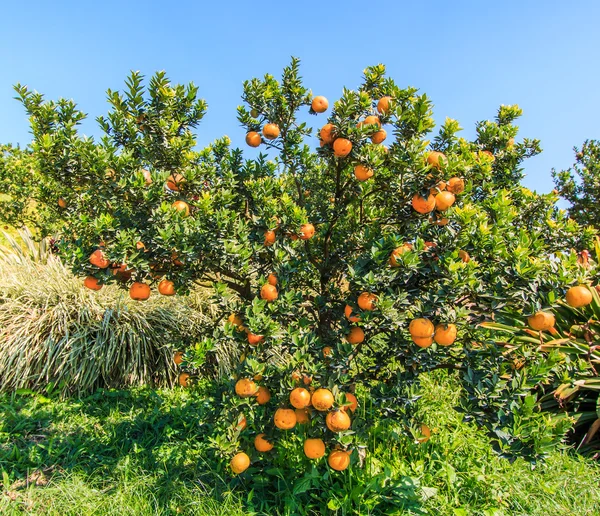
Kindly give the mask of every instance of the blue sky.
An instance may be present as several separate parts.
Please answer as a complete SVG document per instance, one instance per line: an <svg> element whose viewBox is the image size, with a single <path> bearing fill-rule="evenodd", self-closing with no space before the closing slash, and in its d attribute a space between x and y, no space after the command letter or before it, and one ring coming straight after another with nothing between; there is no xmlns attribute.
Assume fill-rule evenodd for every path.
<svg viewBox="0 0 600 516"><path fill-rule="evenodd" d="M494 117L498 105L517 103L524 109L520 136L541 138L544 153L526 163L526 185L544 193L552 189L551 168L567 168L573 161L572 148L588 138L600 138L599 66L600 32L597 27L600 16L600 1L565 1L444 2L440 1L371 3L363 1L329 2L212 2L208 5L200 1L145 2L121 1L29 1L25 10L21 2L4 0L0 28L0 142L27 143L30 137L27 119L11 88L18 81L53 98L74 98L91 119L83 125L85 134L98 134L93 118L106 112L105 89L120 89L129 70L140 70L147 76L164 68L173 82L196 82L210 109L198 131L200 145L227 133L236 145L243 146L243 133L235 117L243 80L269 73L278 76L292 54L302 59L302 75L313 92L335 100L344 86L355 88L366 65L385 63L389 74L402 86L416 86L433 100L436 120L441 123L447 115L460 121L466 137L472 136L475 121Z"/></svg>

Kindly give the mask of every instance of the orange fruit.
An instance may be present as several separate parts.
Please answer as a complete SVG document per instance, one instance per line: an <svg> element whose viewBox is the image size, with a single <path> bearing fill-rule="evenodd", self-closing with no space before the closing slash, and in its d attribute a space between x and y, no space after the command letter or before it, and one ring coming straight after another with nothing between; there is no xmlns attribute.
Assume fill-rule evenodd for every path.
<svg viewBox="0 0 600 516"><path fill-rule="evenodd" d="M457 335L457 327L453 324L438 324L435 329L434 339L437 344L444 346L449 346L455 342Z"/></svg>
<svg viewBox="0 0 600 516"><path fill-rule="evenodd" d="M354 169L354 173L357 180L361 181L361 182L366 180L373 176L374 173L372 169L368 168L363 165L357 165Z"/></svg>
<svg viewBox="0 0 600 516"><path fill-rule="evenodd" d="M328 101L326 97L322 96L317 96L315 97L314 97L311 104L311 108L317 113L321 113L325 112L328 108Z"/></svg>
<svg viewBox="0 0 600 516"><path fill-rule="evenodd" d="M261 137L259 133L255 131L251 131L246 134L245 140L248 146L255 147L261 146L260 145L262 141Z"/></svg>
<svg viewBox="0 0 600 516"><path fill-rule="evenodd" d="M158 285L158 289L159 293L166 296L170 296L175 295L176 291L175 290L174 284L171 280L163 279Z"/></svg>
<svg viewBox="0 0 600 516"><path fill-rule="evenodd" d="M278 297L278 293L277 288L269 283L267 283L262 286L260 293L261 298L269 302L276 300Z"/></svg>
<svg viewBox="0 0 600 516"><path fill-rule="evenodd" d="M310 376L306 374L304 374L302 378L303 383L306 385L310 385L312 382L312 376Z"/></svg>
<svg viewBox="0 0 600 516"><path fill-rule="evenodd" d="M308 423L310 419L309 412L307 408L303 408L305 409L295 409L297 424L304 424Z"/></svg>
<svg viewBox="0 0 600 516"><path fill-rule="evenodd" d="M592 295L588 288L584 285L580 285L569 288L566 294L566 301L571 307L578 308L588 305L592 302Z"/></svg>
<svg viewBox="0 0 600 516"><path fill-rule="evenodd" d="M179 375L178 380L179 385L183 387L188 387L189 383L188 382L190 375L187 373L184 372Z"/></svg>
<svg viewBox="0 0 600 516"><path fill-rule="evenodd" d="M117 279L121 281L128 281L130 280L132 276L133 270L129 269L128 269L126 264L122 264L113 269L113 275L117 276Z"/></svg>
<svg viewBox="0 0 600 516"><path fill-rule="evenodd" d="M254 381L248 378L244 378L238 380L235 385L235 391L238 396L243 397L251 397L256 395L258 391L258 388Z"/></svg>
<svg viewBox="0 0 600 516"><path fill-rule="evenodd" d="M361 327L355 326L350 329L350 331L346 337L347 342L351 344L358 344L362 343L365 339L365 334Z"/></svg>
<svg viewBox="0 0 600 516"><path fill-rule="evenodd" d="M247 339L250 345L256 346L256 345L264 340L264 336L262 335L257 335L249 332L247 335Z"/></svg>
<svg viewBox="0 0 600 516"><path fill-rule="evenodd" d="M430 347L433 343L433 338L431 337L412 337L413 342L418 346L422 348L425 348Z"/></svg>
<svg viewBox="0 0 600 516"><path fill-rule="evenodd" d="M378 101L377 106L377 111L381 114L386 114L389 112L390 106L390 102L393 98L389 96L384 96Z"/></svg>
<svg viewBox="0 0 600 516"><path fill-rule="evenodd" d="M381 123L378 117L374 115L371 115L366 117L363 123L365 125L376 125L381 128Z"/></svg>
<svg viewBox="0 0 600 516"><path fill-rule="evenodd" d="M317 459L323 457L325 454L325 444L322 439L316 438L310 438L306 439L303 446L305 455L310 459Z"/></svg>
<svg viewBox="0 0 600 516"><path fill-rule="evenodd" d="M347 451L339 450L333 450L328 457L328 463L331 468L337 471L342 471L348 468L350 464L350 455Z"/></svg>
<svg viewBox="0 0 600 516"><path fill-rule="evenodd" d="M435 209L438 211L446 211L449 207L453 205L456 199L454 194L448 191L443 191L438 193L435 197Z"/></svg>
<svg viewBox="0 0 600 516"><path fill-rule="evenodd" d="M392 252L389 258L389 263L391 267L398 267L401 265L398 261L398 257L412 250L412 246L410 243L406 243L401 246L395 249Z"/></svg>
<svg viewBox="0 0 600 516"><path fill-rule="evenodd" d="M166 185L169 190L174 191L179 191L181 186L185 183L185 179L184 178L181 174L177 173L170 175L167 179Z"/></svg>
<svg viewBox="0 0 600 516"><path fill-rule="evenodd" d="M377 296L375 294L364 292L358 297L357 303L359 307L363 310L368 311L373 311L376 307Z"/></svg>
<svg viewBox="0 0 600 516"><path fill-rule="evenodd" d="M62 209L66 209L67 205L67 203L65 199L61 198L59 198L57 202L58 206Z"/></svg>
<svg viewBox="0 0 600 516"><path fill-rule="evenodd" d="M470 257L469 253L463 250L459 250L458 256L463 262L468 263L470 262Z"/></svg>
<svg viewBox="0 0 600 516"><path fill-rule="evenodd" d="M414 210L422 214L430 213L436 206L436 197L430 194L427 199L426 199L419 194L415 194L412 199L412 206Z"/></svg>
<svg viewBox="0 0 600 516"><path fill-rule="evenodd" d="M429 320L425 318L418 318L411 321L409 325L409 332L411 337L424 338L432 338L435 332L434 324Z"/></svg>
<svg viewBox="0 0 600 516"><path fill-rule="evenodd" d="M102 284L99 284L98 279L92 276L87 276L82 284L86 287L92 290L96 291L100 290L103 286Z"/></svg>
<svg viewBox="0 0 600 516"><path fill-rule="evenodd" d="M351 424L351 420L346 411L342 410L335 410L328 413L326 417L326 424L330 431L335 432L335 433L344 431L350 428Z"/></svg>
<svg viewBox="0 0 600 516"><path fill-rule="evenodd" d="M142 250L146 251L146 248L143 242L139 241L137 242L136 243L136 249L138 250Z"/></svg>
<svg viewBox="0 0 600 516"><path fill-rule="evenodd" d="M315 229L314 225L310 223L306 223L301 226L300 230L301 234L300 238L303 240L307 240L311 239L314 235L315 231Z"/></svg>
<svg viewBox="0 0 600 516"><path fill-rule="evenodd" d="M258 110L253 108L252 110L251 108L250 114L253 118L257 118L259 116L259 112Z"/></svg>
<svg viewBox="0 0 600 516"><path fill-rule="evenodd" d="M184 360L183 355L184 357L184 353L182 351L178 351L174 353L173 360L176 365L180 365Z"/></svg>
<svg viewBox="0 0 600 516"><path fill-rule="evenodd" d="M349 139L341 138L337 138L333 144L334 155L337 157L345 157L350 154L352 148L352 144Z"/></svg>
<svg viewBox="0 0 600 516"><path fill-rule="evenodd" d="M323 388L318 388L312 395L311 401L314 408L319 411L327 411L333 406L334 402L334 397L330 390Z"/></svg>
<svg viewBox="0 0 600 516"><path fill-rule="evenodd" d="M428 164L435 168L440 169L443 162L447 160L446 156L442 152L436 151L430 151L427 156L426 160Z"/></svg>
<svg viewBox="0 0 600 516"><path fill-rule="evenodd" d="M376 144L380 144L385 140L387 136L387 132L383 129L381 129L375 133L371 136L371 139L372 143Z"/></svg>
<svg viewBox="0 0 600 516"><path fill-rule="evenodd" d="M190 214L190 208L189 206L186 202L178 200L180 201L175 201L172 205L172 207L176 210L184 217L188 217Z"/></svg>
<svg viewBox="0 0 600 516"><path fill-rule="evenodd" d="M271 140L275 139L279 136L280 132L280 129L278 125L274 123L267 123L263 128L263 136L267 139Z"/></svg>
<svg viewBox="0 0 600 516"><path fill-rule="evenodd" d="M308 390L304 388L299 387L292 390L289 400L291 405L295 408L299 409L303 409L311 405L311 396Z"/></svg>
<svg viewBox="0 0 600 516"><path fill-rule="evenodd" d="M131 299L136 300L146 300L150 297L151 291L150 286L144 283L140 282L134 282L131 286L129 292Z"/></svg>
<svg viewBox="0 0 600 516"><path fill-rule="evenodd" d="M260 452L267 452L272 450L274 446L271 442L265 439L265 433L261 433L256 436L254 441L255 449Z"/></svg>
<svg viewBox="0 0 600 516"><path fill-rule="evenodd" d="M142 173L144 178L145 185L148 186L152 184L152 177L150 172L146 169L142 169Z"/></svg>
<svg viewBox="0 0 600 516"><path fill-rule="evenodd" d="M420 428L420 432L422 436L422 437L417 438L418 443L423 443L427 442L430 438L431 434L431 430L430 429L427 425L423 424L422 424Z"/></svg>
<svg viewBox="0 0 600 516"><path fill-rule="evenodd" d="M244 415L242 415L241 419L240 419L233 425L240 431L246 429L247 425L247 421Z"/></svg>
<svg viewBox="0 0 600 516"><path fill-rule="evenodd" d="M260 405L264 405L270 401L271 397L270 391L265 387L264 386L260 386L257 391L256 396L257 403Z"/></svg>
<svg viewBox="0 0 600 516"><path fill-rule="evenodd" d="M275 243L276 239L276 235L275 231L271 230L267 230L264 234L264 244L265 246L269 246Z"/></svg>
<svg viewBox="0 0 600 516"><path fill-rule="evenodd" d="M320 133L321 140L326 144L333 144L335 137L335 125L328 123L321 128Z"/></svg>
<svg viewBox="0 0 600 516"><path fill-rule="evenodd" d="M272 273L270 273L267 279L267 281L270 285L275 286L276 286L278 281L276 275Z"/></svg>
<svg viewBox="0 0 600 516"><path fill-rule="evenodd" d="M232 324L236 326L237 326L238 329L243 329L243 322L241 318L236 314L230 314L230 315L227 320Z"/></svg>
<svg viewBox="0 0 600 516"><path fill-rule="evenodd" d="M95 266L102 269L106 268L110 265L110 261L106 258L102 250L97 249L90 255L89 260L90 263Z"/></svg>
<svg viewBox="0 0 600 516"><path fill-rule="evenodd" d="M459 194L463 192L465 188L465 184L463 179L457 177L453 177L448 180L447 186L447 190L455 194Z"/></svg>
<svg viewBox="0 0 600 516"><path fill-rule="evenodd" d="M248 455L244 452L240 452L233 457L230 464L232 470L234 474L239 474L245 471L250 465L250 459Z"/></svg>
<svg viewBox="0 0 600 516"><path fill-rule="evenodd" d="M274 418L274 422L276 427L283 430L288 430L293 428L296 424L297 420L295 411L292 409L279 408L275 413Z"/></svg>
<svg viewBox="0 0 600 516"><path fill-rule="evenodd" d="M555 323L555 316L550 313L542 311L538 311L533 315L528 318L528 324L533 330L540 331L544 331L554 327Z"/></svg>
<svg viewBox="0 0 600 516"><path fill-rule="evenodd" d="M346 402L350 402L350 405L346 405L341 409L345 411L350 410L353 414L356 410L358 406L358 401L356 397L353 393L344 393L345 399L346 397Z"/></svg>
<svg viewBox="0 0 600 516"><path fill-rule="evenodd" d="M322 351L325 358L329 356L332 352L332 348L329 346L325 346Z"/></svg>
<svg viewBox="0 0 600 516"><path fill-rule="evenodd" d="M346 305L345 310L345 315L347 319L351 322L359 322L361 318L357 316L353 316L352 313L353 309L350 305Z"/></svg>

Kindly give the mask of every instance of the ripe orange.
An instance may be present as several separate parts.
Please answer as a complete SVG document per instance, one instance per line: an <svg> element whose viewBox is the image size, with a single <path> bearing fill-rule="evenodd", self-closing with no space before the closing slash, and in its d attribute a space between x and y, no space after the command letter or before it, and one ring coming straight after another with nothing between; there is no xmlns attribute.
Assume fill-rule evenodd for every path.
<svg viewBox="0 0 600 516"><path fill-rule="evenodd" d="M261 298L269 302L276 300L278 297L278 293L277 288L269 283L267 283L262 286L260 293Z"/></svg>
<svg viewBox="0 0 600 516"><path fill-rule="evenodd" d="M317 113L321 113L325 112L328 108L328 100L323 96L317 96L313 98L311 105L312 109Z"/></svg>
<svg viewBox="0 0 600 516"><path fill-rule="evenodd" d="M354 173L357 180L361 181L361 182L366 180L373 176L374 173L372 169L368 168L363 165L357 165L354 169Z"/></svg>
<svg viewBox="0 0 600 516"><path fill-rule="evenodd" d="M433 343L433 338L431 337L412 337L413 342L418 346L422 348L425 348L430 347Z"/></svg>
<svg viewBox="0 0 600 516"><path fill-rule="evenodd" d="M139 241L137 242L136 243L136 248L137 250L141 250L146 251L146 248L143 242Z"/></svg>
<svg viewBox="0 0 600 516"><path fill-rule="evenodd" d="M271 140L275 139L279 136L280 132L280 129L278 125L274 123L267 123L263 128L263 136L267 139Z"/></svg>
<svg viewBox="0 0 600 516"><path fill-rule="evenodd" d="M236 326L239 330L243 329L243 322L241 318L236 314L231 314L228 318L228 322Z"/></svg>
<svg viewBox="0 0 600 516"><path fill-rule="evenodd" d="M342 471L348 468L350 464L350 455L347 451L339 450L333 450L328 457L328 463L331 468L337 471Z"/></svg>
<svg viewBox="0 0 600 516"><path fill-rule="evenodd" d="M333 406L334 402L334 397L330 390L323 388L318 388L312 395L312 404L315 409L321 411L327 411Z"/></svg>
<svg viewBox="0 0 600 516"><path fill-rule="evenodd" d="M427 425L423 424L422 424L420 428L420 432L422 436L422 437L417 438L418 443L423 443L427 442L430 438L431 434L431 430L430 429Z"/></svg>
<svg viewBox="0 0 600 516"><path fill-rule="evenodd" d="M438 193L435 197L435 209L438 211L446 211L449 207L453 205L456 199L454 194L448 191L443 191Z"/></svg>
<svg viewBox="0 0 600 516"><path fill-rule="evenodd" d="M305 385L310 385L312 382L312 376L306 375L308 374L303 374L302 380Z"/></svg>
<svg viewBox="0 0 600 516"><path fill-rule="evenodd" d="M371 115L366 117L364 121L364 125L376 125L380 128L381 127L381 123L378 117L374 115Z"/></svg>
<svg viewBox="0 0 600 516"><path fill-rule="evenodd" d="M233 425L235 426L237 430L242 431L247 428L247 421L244 415L242 415L241 419L240 419Z"/></svg>
<svg viewBox="0 0 600 516"><path fill-rule="evenodd" d="M335 125L328 123L321 128L320 133L321 140L326 144L333 144L335 137Z"/></svg>
<svg viewBox="0 0 600 516"><path fill-rule="evenodd" d="M347 319L351 322L358 322L360 321L360 317L352 315L352 308L350 305L346 305L345 310L345 315Z"/></svg>
<svg viewBox="0 0 600 516"><path fill-rule="evenodd" d="M377 296L375 294L364 292L358 297L357 303L359 307L363 310L368 311L373 311L376 307Z"/></svg>
<svg viewBox="0 0 600 516"><path fill-rule="evenodd" d="M386 114L389 112L390 106L390 102L393 98L389 96L383 96L378 102L377 107L377 111L381 114Z"/></svg>
<svg viewBox="0 0 600 516"><path fill-rule="evenodd" d="M427 156L426 160L428 164L435 168L440 169L442 165L447 159L445 155L441 152L437 151L430 151Z"/></svg>
<svg viewBox="0 0 600 516"><path fill-rule="evenodd" d="M413 196L412 201L412 206L414 210L422 214L431 213L429 212L433 211L436 205L436 197L430 194L427 199L424 198L418 193Z"/></svg>
<svg viewBox="0 0 600 516"><path fill-rule="evenodd" d="M355 395L351 393L344 393L346 399L347 400L345 401L350 403L350 405L346 405L341 409L345 411L350 410L353 414L356 410L358 406L358 401Z"/></svg>
<svg viewBox="0 0 600 516"><path fill-rule="evenodd" d="M435 342L443 346L449 346L455 342L457 335L457 327L453 324L440 324L436 326L435 331L434 338Z"/></svg>
<svg viewBox="0 0 600 516"><path fill-rule="evenodd" d="M248 146L255 147L261 146L260 145L262 141L261 137L259 133L255 131L251 131L247 133L245 140Z"/></svg>
<svg viewBox="0 0 600 516"><path fill-rule="evenodd" d="M274 418L274 422L276 427L280 429L285 430L292 429L296 424L297 420L295 411L292 409L279 408L275 413Z"/></svg>
<svg viewBox="0 0 600 516"><path fill-rule="evenodd" d="M435 330L433 323L429 320L425 318L418 318L411 321L409 325L409 332L412 338L432 338L434 334Z"/></svg>
<svg viewBox="0 0 600 516"><path fill-rule="evenodd" d="M265 433L261 433L256 436L254 441L255 449L260 452L267 452L272 450L274 446L271 442L265 439Z"/></svg>
<svg viewBox="0 0 600 516"><path fill-rule="evenodd" d="M92 276L87 276L82 284L86 287L92 290L96 291L100 290L103 286L102 284L99 284L98 279Z"/></svg>
<svg viewBox="0 0 600 516"><path fill-rule="evenodd" d="M142 169L142 173L144 178L145 184L147 186L151 185L153 181L152 182L152 177L150 172L146 169Z"/></svg>
<svg viewBox="0 0 600 516"><path fill-rule="evenodd" d="M296 416L297 420L297 424L304 424L308 423L310 419L309 411L306 407L305 409L295 409Z"/></svg>
<svg viewBox="0 0 600 516"><path fill-rule="evenodd" d="M173 360L176 365L180 365L184 360L183 355L185 354L181 351L176 351L173 357Z"/></svg>
<svg viewBox="0 0 600 516"><path fill-rule="evenodd" d="M185 183L185 179L184 178L181 174L177 173L170 175L167 179L166 185L169 190L174 191L179 191L181 186Z"/></svg>
<svg viewBox="0 0 600 516"><path fill-rule="evenodd" d="M244 378L237 381L235 385L235 391L238 396L243 397L251 397L256 395L258 391L258 388L254 381L248 378Z"/></svg>
<svg viewBox="0 0 600 516"><path fill-rule="evenodd" d="M57 202L58 206L62 209L66 209L67 205L67 203L65 199L61 198L59 198Z"/></svg>
<svg viewBox="0 0 600 516"><path fill-rule="evenodd" d="M328 413L326 417L326 424L329 430L336 433L344 431L350 428L351 424L351 420L346 411L340 410L335 410Z"/></svg>
<svg viewBox="0 0 600 516"><path fill-rule="evenodd" d="M119 281L129 281L131 278L134 270L128 269L126 264L122 264L120 265L119 265L115 268L113 268L113 275L115 275Z"/></svg>
<svg viewBox="0 0 600 516"><path fill-rule="evenodd" d="M305 455L310 459L317 459L323 457L325 454L325 445L322 439L316 438L310 438L306 439L303 446Z"/></svg>
<svg viewBox="0 0 600 516"><path fill-rule="evenodd" d="M167 296L171 296L176 294L174 284L171 280L163 279L158 285L158 290L160 294Z"/></svg>
<svg viewBox="0 0 600 516"><path fill-rule="evenodd" d="M538 311L533 315L528 318L528 324L533 330L540 331L546 331L555 326L555 316L547 312L542 311Z"/></svg>
<svg viewBox="0 0 600 516"><path fill-rule="evenodd" d="M332 348L329 346L325 346L322 351L323 353L323 355L326 359L332 352Z"/></svg>
<svg viewBox="0 0 600 516"><path fill-rule="evenodd" d="M306 223L301 226L300 230L301 234L300 238L303 240L307 240L311 239L314 235L315 231L315 229L314 225L310 223Z"/></svg>
<svg viewBox="0 0 600 516"><path fill-rule="evenodd" d="M144 283L140 282L134 282L131 286L129 292L131 299L136 300L146 300L150 297L151 291L150 286Z"/></svg>
<svg viewBox="0 0 600 516"><path fill-rule="evenodd" d="M173 203L172 206L175 209L184 217L188 217L190 214L190 208L189 206L186 202L179 200Z"/></svg>
<svg viewBox="0 0 600 516"><path fill-rule="evenodd" d="M190 375L187 373L184 372L179 375L178 380L179 385L183 387L188 387L189 383L188 382Z"/></svg>
<svg viewBox="0 0 600 516"><path fill-rule="evenodd" d="M381 144L387 137L387 132L383 129L381 129L375 133L371 136L371 139L372 143L377 144Z"/></svg>
<svg viewBox="0 0 600 516"><path fill-rule="evenodd" d="M592 302L592 295L588 288L582 285L572 287L567 291L566 296L566 300L568 304L572 307L577 308L582 307L588 305Z"/></svg>
<svg viewBox="0 0 600 516"><path fill-rule="evenodd" d="M308 390L304 388L299 387L292 390L289 397L290 403L293 407L299 409L303 409L310 406L311 400L311 396Z"/></svg>
<svg viewBox="0 0 600 516"><path fill-rule="evenodd" d="M406 253L411 251L413 247L410 243L406 243L401 246L395 249L392 252L389 258L389 263L391 267L398 267L401 265L398 261L398 257Z"/></svg>
<svg viewBox="0 0 600 516"><path fill-rule="evenodd" d="M470 257L469 253L463 250L459 250L458 256L463 262L468 263L470 262Z"/></svg>
<svg viewBox="0 0 600 516"><path fill-rule="evenodd" d="M267 230L264 234L264 244L265 246L269 246L275 243L276 239L276 235L275 231L271 230Z"/></svg>
<svg viewBox="0 0 600 516"><path fill-rule="evenodd" d="M249 344L255 346L264 340L264 336L262 335L258 335L248 332L247 337Z"/></svg>
<svg viewBox="0 0 600 516"><path fill-rule="evenodd" d="M271 285L276 286L278 281L276 275L272 273L270 273L267 279L267 282Z"/></svg>
<svg viewBox="0 0 600 516"><path fill-rule="evenodd" d="M349 139L341 138L337 138L333 144L334 155L337 157L345 157L350 154L352 148L352 144Z"/></svg>
<svg viewBox="0 0 600 516"><path fill-rule="evenodd" d="M257 391L256 396L257 403L260 405L264 405L270 401L271 397L270 391L265 387L264 386L260 386Z"/></svg>
<svg viewBox="0 0 600 516"><path fill-rule="evenodd" d="M447 190L455 194L459 194L463 192L465 188L464 180L460 178L456 177L453 177L448 180L447 186Z"/></svg>
<svg viewBox="0 0 600 516"><path fill-rule="evenodd" d="M250 465L250 459L248 455L244 452L240 452L233 457L230 464L232 470L234 474L239 474L245 471Z"/></svg>
<svg viewBox="0 0 600 516"><path fill-rule="evenodd" d="M350 329L350 331L346 337L347 342L351 344L358 344L362 343L365 339L365 334L361 327L355 326Z"/></svg>
<svg viewBox="0 0 600 516"><path fill-rule="evenodd" d="M89 260L90 263L95 266L103 269L108 267L110 265L110 261L106 258L102 250L97 249L90 255Z"/></svg>

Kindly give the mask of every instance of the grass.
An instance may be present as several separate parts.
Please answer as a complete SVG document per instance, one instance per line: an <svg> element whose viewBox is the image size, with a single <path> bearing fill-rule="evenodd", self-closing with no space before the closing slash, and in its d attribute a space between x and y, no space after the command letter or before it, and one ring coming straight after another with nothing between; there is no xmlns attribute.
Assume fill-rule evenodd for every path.
<svg viewBox="0 0 600 516"><path fill-rule="evenodd" d="M30 394L0 396L0 465L3 487L0 499L0 514L86 515L125 514L200 514L204 515L332 513L337 514L371 514L510 515L592 515L600 513L600 466L592 461L583 459L568 449L555 451L546 462L533 466L521 460L510 463L494 454L483 432L471 424L461 423L461 416L452 410L457 398L457 382L442 372L423 379L423 395L417 407L417 417L434 429L431 440L420 445L407 435L403 426L395 422L375 423L364 469L353 463L352 472L330 475L325 464L307 465L305 478L274 478L272 470L254 468L233 480L224 467L213 460L202 418L211 401L202 387L195 391L137 389L125 391L100 391L88 398L63 400Z"/></svg>

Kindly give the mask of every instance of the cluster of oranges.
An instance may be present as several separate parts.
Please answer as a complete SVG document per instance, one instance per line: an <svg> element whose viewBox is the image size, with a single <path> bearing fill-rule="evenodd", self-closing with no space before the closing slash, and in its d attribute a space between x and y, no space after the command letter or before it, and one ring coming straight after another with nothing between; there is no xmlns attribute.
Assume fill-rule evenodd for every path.
<svg viewBox="0 0 600 516"><path fill-rule="evenodd" d="M348 430L352 424L348 412L354 413L358 406L357 398L351 393L344 394L347 404L339 408L334 408L335 400L333 393L328 388L308 389L304 387L295 387L289 395L289 403L291 407L280 407L275 412L273 420L274 425L277 429L286 431L292 429L297 425L309 424L313 409L326 414L325 423L330 432L337 433ZM244 377L236 382L235 391L238 396L245 398L254 397L259 405L266 405L271 399L270 391L266 387L258 386L254 380ZM350 452L337 447L328 454L328 463L331 468L338 471L344 471L350 464ZM305 455L310 459L318 459L324 456L326 452L326 446L322 438L307 438L304 442L303 447ZM250 458L246 453L240 452L233 457L230 464L233 472L238 474L246 470L250 464ZM259 433L254 440L255 449L260 453L270 452L274 447L273 442L267 438L264 433ZM311 377L304 375L304 384L308 386L312 381ZM242 430L246 427L245 417L237 426Z"/></svg>
<svg viewBox="0 0 600 516"><path fill-rule="evenodd" d="M313 224L309 223L305 223L300 226L300 231L297 233L287 233L287 235L290 239L295 241L299 239L304 240L310 240L314 236L315 232L315 228ZM277 234L276 229L269 229L264 232L264 245L267 247L271 246L275 243L277 238Z"/></svg>
<svg viewBox="0 0 600 516"><path fill-rule="evenodd" d="M568 289L565 298L568 305L574 308L580 308L591 304L593 300L592 294L588 287L584 285L578 285ZM548 331L553 334L557 331L554 329L555 323L555 317L553 314L543 311L539 311L528 318L528 324L531 329L537 331Z"/></svg>
<svg viewBox="0 0 600 516"><path fill-rule="evenodd" d="M434 341L441 346L450 346L455 342L457 335L457 327L453 324L442 324L434 325L428 318L418 318L411 321L409 325L409 332L414 343L418 346L424 348L430 347Z"/></svg>

